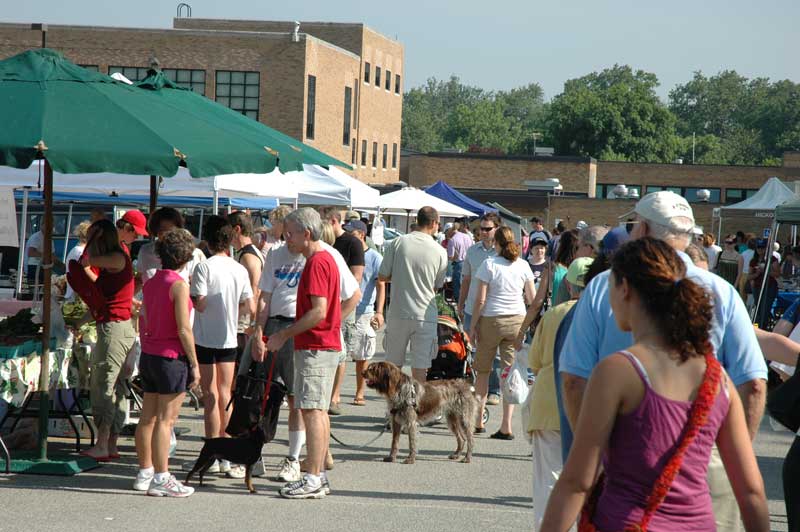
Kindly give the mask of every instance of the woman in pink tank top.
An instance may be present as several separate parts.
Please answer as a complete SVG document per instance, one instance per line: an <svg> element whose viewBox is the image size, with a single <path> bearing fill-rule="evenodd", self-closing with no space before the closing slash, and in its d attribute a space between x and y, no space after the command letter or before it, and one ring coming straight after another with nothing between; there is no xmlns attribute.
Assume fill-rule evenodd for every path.
<svg viewBox="0 0 800 532"><path fill-rule="evenodd" d="M626 530L673 531L703 531L716 530L706 474L712 448L716 442L740 508L746 531L769 531L769 517L763 483L753 451L740 399L733 384L726 378L712 352L709 331L712 314L711 300L703 288L685 277L686 270L683 261L669 245L660 240L645 238L628 243L613 256L609 298L619 329L632 332L635 344L627 350L605 358L597 365L589 381L576 428L575 441L562 474L551 495L540 530L565 532L574 524L583 507L579 530L613 532ZM603 470L602 482L596 486L597 473ZM590 493L592 505L584 506Z"/></svg>
<svg viewBox="0 0 800 532"><path fill-rule="evenodd" d="M196 387L199 383L199 372L190 320L192 305L187 284L178 273L191 258L195 246L191 234L184 230L175 228L161 235L156 243L156 252L161 261L161 267L143 287L143 307L140 319L140 332L142 348L139 369L144 395L142 410L136 432L136 446L139 469L133 488L153 496L186 497L193 493L193 488L184 486L168 472L168 458L171 432L184 398L187 386Z"/></svg>

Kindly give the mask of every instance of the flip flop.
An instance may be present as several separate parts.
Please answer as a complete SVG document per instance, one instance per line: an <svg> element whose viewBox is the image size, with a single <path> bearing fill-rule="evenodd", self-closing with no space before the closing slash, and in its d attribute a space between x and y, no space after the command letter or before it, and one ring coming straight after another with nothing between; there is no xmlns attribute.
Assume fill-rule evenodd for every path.
<svg viewBox="0 0 800 532"><path fill-rule="evenodd" d="M490 436L491 439L506 440L512 440L514 439L514 435L510 433L504 433L499 430L491 435Z"/></svg>
<svg viewBox="0 0 800 532"><path fill-rule="evenodd" d="M94 456L90 454L86 451L81 451L79 454L84 457L92 458L93 459L97 462L99 463L103 463L110 462L112 458L109 456Z"/></svg>
<svg viewBox="0 0 800 532"><path fill-rule="evenodd" d="M365 399L354 399L351 404L355 406L364 406L367 404L366 403Z"/></svg>

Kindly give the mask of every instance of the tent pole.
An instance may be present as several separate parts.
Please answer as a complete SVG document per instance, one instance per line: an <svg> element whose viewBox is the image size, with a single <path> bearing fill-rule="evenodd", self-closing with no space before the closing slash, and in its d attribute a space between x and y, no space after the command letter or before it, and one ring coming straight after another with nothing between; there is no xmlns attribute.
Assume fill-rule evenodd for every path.
<svg viewBox="0 0 800 532"><path fill-rule="evenodd" d="M52 250L53 206L53 172L49 163L45 158L44 181L44 213L42 263L44 274L42 314L42 333L41 342L42 346L41 361L41 367L38 386L40 397L38 437L38 460L47 461L48 418L50 401L49 396L49 358L51 323L51 305L52 301L51 292L53 255Z"/></svg>
<svg viewBox="0 0 800 532"><path fill-rule="evenodd" d="M198 240L202 240L203 227L204 215L204 209L201 208L200 211L199 225L198 234Z"/></svg>
<svg viewBox="0 0 800 532"><path fill-rule="evenodd" d="M16 297L19 298L22 288L22 280L27 272L23 272L25 247L27 234L27 215L29 199L29 187L24 187L23 190L22 211L20 223L20 229L19 250L17 276L16 289Z"/></svg>
<svg viewBox="0 0 800 532"><path fill-rule="evenodd" d="M213 192L212 210L212 214L214 215L218 215L219 207L219 194L216 188Z"/></svg>
<svg viewBox="0 0 800 532"><path fill-rule="evenodd" d="M159 177L151 174L150 179L149 204L149 216L153 217L152 216L155 211L157 207L158 199L158 183Z"/></svg>
<svg viewBox="0 0 800 532"><path fill-rule="evenodd" d="M74 204L70 201L69 207L66 225L65 234L65 241L64 248L62 254L62 263L66 264L66 260L70 235L70 229L72 221L73 209Z"/></svg>
<svg viewBox="0 0 800 532"><path fill-rule="evenodd" d="M765 269L762 276L762 282L758 297L755 303L752 319L755 324L758 320L759 312L765 293L767 283L769 276L770 269L773 257L773 247L776 237L777 232L780 227L780 223L774 221L768 242L766 251L767 255L765 263ZM768 313L771 309L767 309Z"/></svg>

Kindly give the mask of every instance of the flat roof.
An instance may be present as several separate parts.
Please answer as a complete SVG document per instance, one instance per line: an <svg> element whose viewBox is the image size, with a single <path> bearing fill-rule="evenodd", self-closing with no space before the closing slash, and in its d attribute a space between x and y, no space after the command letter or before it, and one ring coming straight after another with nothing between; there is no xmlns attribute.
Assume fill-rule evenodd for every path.
<svg viewBox="0 0 800 532"><path fill-rule="evenodd" d="M501 160L523 161L544 162L558 162L591 163L596 161L593 157L570 156L544 156L522 155L502 155L468 152L429 152L416 155L409 155L410 157L419 156L441 158L457 158L478 159Z"/></svg>

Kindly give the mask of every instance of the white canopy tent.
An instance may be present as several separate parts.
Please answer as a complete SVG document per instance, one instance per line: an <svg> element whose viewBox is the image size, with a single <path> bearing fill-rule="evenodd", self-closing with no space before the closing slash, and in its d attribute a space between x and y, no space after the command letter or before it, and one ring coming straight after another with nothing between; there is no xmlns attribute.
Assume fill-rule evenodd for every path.
<svg viewBox="0 0 800 532"><path fill-rule="evenodd" d="M407 187L397 191L381 195L378 203L381 213L391 215L408 216L415 215L418 210L425 206L430 206L436 209L440 217L474 217L475 214L458 206L440 199L427 193L423 190L411 187Z"/></svg>
<svg viewBox="0 0 800 532"><path fill-rule="evenodd" d="M317 165L304 165L305 173L325 177L334 181L347 189L348 204L351 208L361 210L373 210L377 209L380 195L379 191L354 178L338 168L331 166L329 170Z"/></svg>
<svg viewBox="0 0 800 532"><path fill-rule="evenodd" d="M747 216L751 216L759 218L773 218L775 208L789 201L797 200L797 195L777 177L770 177L757 192L750 197L738 203L714 209L713 216L717 225L717 241L722 239L722 226L725 218Z"/></svg>

